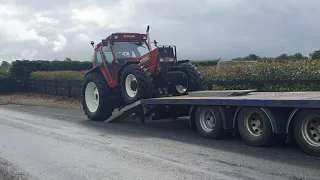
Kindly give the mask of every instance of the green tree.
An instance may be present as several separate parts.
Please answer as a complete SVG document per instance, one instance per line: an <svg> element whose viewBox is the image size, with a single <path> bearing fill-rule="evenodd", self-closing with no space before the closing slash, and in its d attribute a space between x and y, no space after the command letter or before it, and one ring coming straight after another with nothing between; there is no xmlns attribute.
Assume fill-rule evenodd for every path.
<svg viewBox="0 0 320 180"><path fill-rule="evenodd" d="M261 58L255 54L251 54L245 58L248 60L258 60Z"/></svg>
<svg viewBox="0 0 320 180"><path fill-rule="evenodd" d="M310 58L313 59L320 59L320 50L317 50L311 53L310 54Z"/></svg>
<svg viewBox="0 0 320 180"><path fill-rule="evenodd" d="M1 66L0 64L0 68L4 71L8 71L10 69L11 65L10 63L6 61L2 61Z"/></svg>
<svg viewBox="0 0 320 180"><path fill-rule="evenodd" d="M277 60L287 60L288 59L288 55L285 53L284 53L280 55L275 58Z"/></svg>
<svg viewBox="0 0 320 180"><path fill-rule="evenodd" d="M73 60L72 59L67 57L66 57L65 61L69 62Z"/></svg>

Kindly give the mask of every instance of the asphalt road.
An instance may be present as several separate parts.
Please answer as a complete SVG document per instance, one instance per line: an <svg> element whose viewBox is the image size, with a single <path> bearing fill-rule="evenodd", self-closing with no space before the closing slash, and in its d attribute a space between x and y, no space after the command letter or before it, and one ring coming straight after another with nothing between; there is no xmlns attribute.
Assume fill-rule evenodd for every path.
<svg viewBox="0 0 320 180"><path fill-rule="evenodd" d="M188 122L183 120L173 121L148 121L143 126L134 116L122 121L111 123L88 121L81 111L27 106L1 105L0 110L0 180L21 179L60 179L76 180L87 179L115 179L119 180L132 179L160 180L169 179L190 180L201 179L243 179L247 180L256 179L320 179L320 159L306 155L295 146L280 146L269 148L258 148L247 146L240 140L236 138L231 138L215 141L202 138L188 128Z"/></svg>

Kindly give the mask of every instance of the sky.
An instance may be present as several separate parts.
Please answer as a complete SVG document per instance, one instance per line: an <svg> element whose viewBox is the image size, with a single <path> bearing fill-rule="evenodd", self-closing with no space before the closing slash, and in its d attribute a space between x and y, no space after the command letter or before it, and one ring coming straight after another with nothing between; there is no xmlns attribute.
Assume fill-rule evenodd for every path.
<svg viewBox="0 0 320 180"><path fill-rule="evenodd" d="M319 0L231 0L103 0L55 0L51 1L29 0L0 0L0 62L4 60L10 62L17 59L42 60L49 60L70 58L74 60L89 60L94 52L89 40L97 42L114 32L132 32L145 33L147 25L150 25L150 32L151 40L157 39L158 44L176 45L178 59L200 60L221 58L226 59L245 56L252 53L262 56L275 56L285 53L291 54L300 52L307 56L311 52L320 48L320 24L316 21L320 15Z"/></svg>

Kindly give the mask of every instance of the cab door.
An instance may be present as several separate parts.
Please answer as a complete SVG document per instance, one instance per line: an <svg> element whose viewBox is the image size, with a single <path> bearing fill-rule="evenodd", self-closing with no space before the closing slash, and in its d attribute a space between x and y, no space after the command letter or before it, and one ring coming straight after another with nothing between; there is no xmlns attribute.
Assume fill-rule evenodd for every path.
<svg viewBox="0 0 320 180"><path fill-rule="evenodd" d="M109 60L108 62L106 57L105 59L104 51L106 46L102 46L104 47L99 47L96 52L96 65L100 67L100 69L106 80L110 88L114 88L116 85L115 75L113 65ZM108 59L110 59L109 57Z"/></svg>
<svg viewBox="0 0 320 180"><path fill-rule="evenodd" d="M108 71L108 76L110 77L110 81L112 85L110 86L115 87L117 84L117 64L113 55L112 51L110 47L110 45L109 45L102 46L100 50L101 57L103 61L104 65Z"/></svg>

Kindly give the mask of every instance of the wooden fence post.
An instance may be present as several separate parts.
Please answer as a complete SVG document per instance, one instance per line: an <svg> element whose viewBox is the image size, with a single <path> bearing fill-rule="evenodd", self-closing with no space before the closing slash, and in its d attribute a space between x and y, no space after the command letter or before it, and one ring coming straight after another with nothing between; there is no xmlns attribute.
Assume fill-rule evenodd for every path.
<svg viewBox="0 0 320 180"><path fill-rule="evenodd" d="M72 80L68 80L67 83L68 93L68 97L71 98L71 85L70 81Z"/></svg>
<svg viewBox="0 0 320 180"><path fill-rule="evenodd" d="M57 80L55 80L54 83L55 91L55 95L59 94L56 92L58 92L57 88L58 90L57 85Z"/></svg>
<svg viewBox="0 0 320 180"><path fill-rule="evenodd" d="M46 80L43 80L44 86L44 93L47 94L47 85Z"/></svg>

